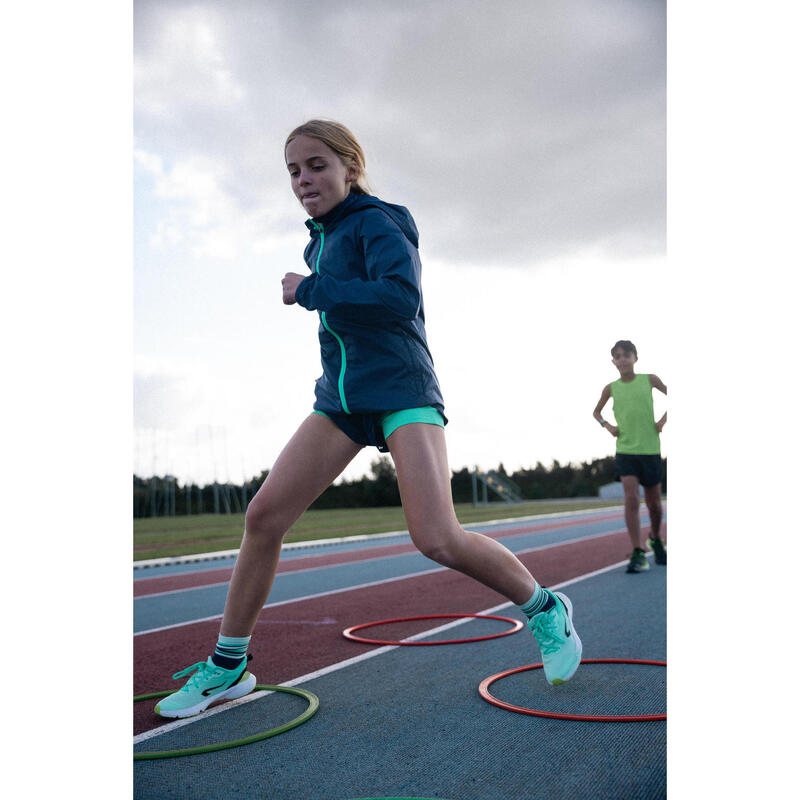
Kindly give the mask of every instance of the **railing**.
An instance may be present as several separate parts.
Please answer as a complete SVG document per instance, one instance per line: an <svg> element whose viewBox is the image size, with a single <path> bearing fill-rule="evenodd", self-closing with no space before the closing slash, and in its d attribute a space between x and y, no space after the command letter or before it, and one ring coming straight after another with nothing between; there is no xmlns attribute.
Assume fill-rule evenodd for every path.
<svg viewBox="0 0 800 800"><path fill-rule="evenodd" d="M524 500L520 487L509 478L495 471L483 472L477 469L471 473L472 483L473 505L488 504L488 490L492 491L506 503L518 503ZM482 501L478 500L478 483L482 485Z"/></svg>

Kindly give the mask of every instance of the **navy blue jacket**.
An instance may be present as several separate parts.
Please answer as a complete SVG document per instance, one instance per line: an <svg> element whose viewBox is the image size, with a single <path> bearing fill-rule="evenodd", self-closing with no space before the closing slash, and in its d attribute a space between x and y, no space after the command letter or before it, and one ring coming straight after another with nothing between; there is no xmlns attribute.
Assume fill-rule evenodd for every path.
<svg viewBox="0 0 800 800"><path fill-rule="evenodd" d="M372 413L433 405L443 414L443 400L426 339L417 228L409 211L402 206L386 203L371 195L352 194L325 215L306 222L311 238L303 256L312 273L297 286L296 301L306 309L320 312L319 334L323 375L317 380L315 410L352 414Z"/></svg>

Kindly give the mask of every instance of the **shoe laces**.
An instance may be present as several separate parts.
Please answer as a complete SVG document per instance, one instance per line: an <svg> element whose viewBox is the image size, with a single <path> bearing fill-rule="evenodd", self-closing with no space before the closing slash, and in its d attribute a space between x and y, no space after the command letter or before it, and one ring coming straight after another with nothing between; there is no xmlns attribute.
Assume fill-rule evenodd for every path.
<svg viewBox="0 0 800 800"><path fill-rule="evenodd" d="M552 654L558 651L560 646L564 644L565 639L559 635L558 616L556 609L554 608L538 614L529 620L528 625L535 637L543 654Z"/></svg>
<svg viewBox="0 0 800 800"><path fill-rule="evenodd" d="M193 674L181 690L182 691L198 686L202 680L206 678L206 674L210 668L207 662L203 661L194 664L174 674L172 677L175 681Z"/></svg>

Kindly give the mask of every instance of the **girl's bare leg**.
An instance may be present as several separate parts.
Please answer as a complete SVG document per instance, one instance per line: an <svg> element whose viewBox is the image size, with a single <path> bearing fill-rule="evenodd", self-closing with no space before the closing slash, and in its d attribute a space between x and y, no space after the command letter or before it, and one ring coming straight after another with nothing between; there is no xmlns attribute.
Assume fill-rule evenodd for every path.
<svg viewBox="0 0 800 800"><path fill-rule="evenodd" d="M386 441L395 464L402 504L412 540L423 554L439 563L464 573L497 591L519 606L526 603L534 592L535 582L530 573L514 554L497 541L478 533L463 530L456 517L453 505L444 431L441 427L422 423L412 423L397 428Z"/></svg>
<svg viewBox="0 0 800 800"><path fill-rule="evenodd" d="M268 476L248 506L245 518L245 532L230 584L220 631L225 636L242 637L251 635L258 616L268 597L279 559L283 537L292 525L318 496L333 482L362 447L351 440L327 417L312 412L301 425L279 456Z"/></svg>

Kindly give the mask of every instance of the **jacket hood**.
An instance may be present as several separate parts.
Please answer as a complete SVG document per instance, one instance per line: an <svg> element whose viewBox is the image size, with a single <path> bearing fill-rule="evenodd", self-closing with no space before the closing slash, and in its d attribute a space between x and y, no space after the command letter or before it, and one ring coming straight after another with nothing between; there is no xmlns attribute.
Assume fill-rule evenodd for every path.
<svg viewBox="0 0 800 800"><path fill-rule="evenodd" d="M339 205L320 217L307 220L305 224L312 233L316 229L315 224L321 224L325 228L333 227L344 218L355 212L368 207L374 207L379 209L393 220L413 245L418 249L419 243L419 237L418 230L411 214L406 207L386 202L372 195L350 193Z"/></svg>

